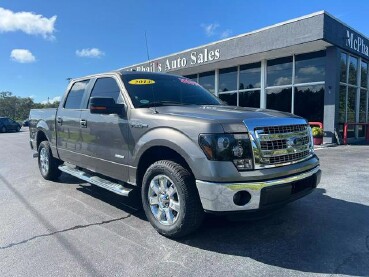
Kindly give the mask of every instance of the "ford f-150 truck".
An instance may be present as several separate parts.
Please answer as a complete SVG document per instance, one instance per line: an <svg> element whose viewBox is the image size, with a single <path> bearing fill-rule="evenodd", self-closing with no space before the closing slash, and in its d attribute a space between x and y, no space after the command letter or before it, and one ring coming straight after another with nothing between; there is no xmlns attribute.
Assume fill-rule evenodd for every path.
<svg viewBox="0 0 369 277"><path fill-rule="evenodd" d="M319 183L321 174L319 160L314 151L311 129L305 119L291 114L270 110L228 106L195 82L184 77L159 73L115 71L71 80L58 109L30 110L30 144L35 153L41 174L46 180L54 180L64 172L121 195L128 196L132 190L140 188L143 208L149 221L158 232L169 237L181 237L193 231L201 224L204 212L221 213L231 213L272 209L309 194Z"/></svg>

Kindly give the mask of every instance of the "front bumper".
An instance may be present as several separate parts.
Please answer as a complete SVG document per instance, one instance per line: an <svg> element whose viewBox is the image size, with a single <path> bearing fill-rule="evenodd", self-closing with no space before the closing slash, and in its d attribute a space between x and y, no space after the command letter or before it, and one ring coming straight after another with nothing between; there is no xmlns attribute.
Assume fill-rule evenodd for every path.
<svg viewBox="0 0 369 277"><path fill-rule="evenodd" d="M219 183L196 180L197 187L204 210L215 212L244 211L270 208L282 204L293 201L306 195L313 191L314 188L316 188L320 181L321 173L320 167L318 166L310 170L297 174L277 179L263 181L259 181L236 183ZM236 193L242 191L247 191L251 196L250 201L246 204L241 206L234 203L234 197Z"/></svg>

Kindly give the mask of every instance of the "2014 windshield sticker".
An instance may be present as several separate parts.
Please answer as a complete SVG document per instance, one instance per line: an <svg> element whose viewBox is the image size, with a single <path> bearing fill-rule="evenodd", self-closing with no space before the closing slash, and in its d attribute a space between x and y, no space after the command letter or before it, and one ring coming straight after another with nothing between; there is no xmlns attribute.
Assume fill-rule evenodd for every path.
<svg viewBox="0 0 369 277"><path fill-rule="evenodd" d="M131 81L130 79L129 84L134 85L148 85L155 84L155 81L150 79L134 79L132 80Z"/></svg>
<svg viewBox="0 0 369 277"><path fill-rule="evenodd" d="M200 85L196 82L189 79L179 78L179 79L182 83L192 85L198 86Z"/></svg>

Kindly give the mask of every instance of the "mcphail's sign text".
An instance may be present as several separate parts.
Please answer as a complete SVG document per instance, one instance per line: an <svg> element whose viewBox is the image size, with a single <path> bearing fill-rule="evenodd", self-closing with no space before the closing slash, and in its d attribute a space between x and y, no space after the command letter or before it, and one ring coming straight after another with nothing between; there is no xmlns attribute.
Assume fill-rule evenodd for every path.
<svg viewBox="0 0 369 277"><path fill-rule="evenodd" d="M363 38L356 34L348 30L347 29L346 42L346 46L356 51L369 57L369 52L368 45Z"/></svg>

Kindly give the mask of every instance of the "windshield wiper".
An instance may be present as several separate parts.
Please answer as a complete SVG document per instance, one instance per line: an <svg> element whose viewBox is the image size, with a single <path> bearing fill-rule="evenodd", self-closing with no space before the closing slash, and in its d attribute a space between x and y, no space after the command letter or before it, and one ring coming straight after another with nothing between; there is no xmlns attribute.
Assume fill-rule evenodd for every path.
<svg viewBox="0 0 369 277"><path fill-rule="evenodd" d="M161 101L159 102L153 102L142 104L138 107L141 108L148 108L153 107L166 106L170 106L174 105L177 106L188 105L190 104L180 102L172 101Z"/></svg>

